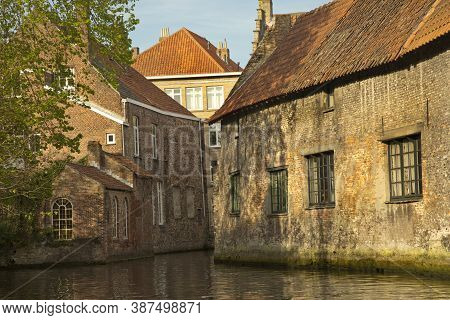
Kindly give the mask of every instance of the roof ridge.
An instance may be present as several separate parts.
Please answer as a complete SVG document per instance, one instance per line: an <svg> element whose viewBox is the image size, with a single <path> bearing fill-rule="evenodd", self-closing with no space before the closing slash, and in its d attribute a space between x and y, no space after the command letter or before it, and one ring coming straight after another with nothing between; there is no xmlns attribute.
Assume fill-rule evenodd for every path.
<svg viewBox="0 0 450 320"><path fill-rule="evenodd" d="M208 57L211 60L224 72L226 72L225 68L211 56L211 55L197 40L193 35L193 34L209 42L207 39L200 36L184 27L180 30L184 30L195 43Z"/></svg>
<svg viewBox="0 0 450 320"><path fill-rule="evenodd" d="M405 53L417 34L422 28L435 11L438 5L440 4L441 0L435 0L435 1L431 7L417 26L401 48L395 58L399 58L400 57Z"/></svg>

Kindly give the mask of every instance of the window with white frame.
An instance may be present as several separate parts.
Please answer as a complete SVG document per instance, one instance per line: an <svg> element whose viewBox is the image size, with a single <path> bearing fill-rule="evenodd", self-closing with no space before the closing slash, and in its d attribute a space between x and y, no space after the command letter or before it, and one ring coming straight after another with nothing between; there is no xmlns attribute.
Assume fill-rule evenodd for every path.
<svg viewBox="0 0 450 320"><path fill-rule="evenodd" d="M165 223L165 218L163 208L163 195L162 182L157 180L156 185L156 190L154 200L154 210L153 221L155 225L157 221L159 225L164 225Z"/></svg>
<svg viewBox="0 0 450 320"><path fill-rule="evenodd" d="M190 110L203 110L203 98L202 89L201 87L198 87L194 88L188 88L186 89L187 103L187 109Z"/></svg>
<svg viewBox="0 0 450 320"><path fill-rule="evenodd" d="M59 86L59 87L65 90L70 91L75 91L75 69L73 68L68 68L62 71L58 76Z"/></svg>
<svg viewBox="0 0 450 320"><path fill-rule="evenodd" d="M213 87L207 87L207 93L208 109L211 110L216 110L221 108L224 102L224 87L222 86L217 86Z"/></svg>
<svg viewBox="0 0 450 320"><path fill-rule="evenodd" d="M172 89L165 89L165 93L180 104L182 104L182 92L181 88L174 88Z"/></svg>
<svg viewBox="0 0 450 320"><path fill-rule="evenodd" d="M53 217L53 230L54 238L58 240L71 240L73 237L73 218L72 214L73 208L72 203L66 199L61 198L56 200L53 204L52 208L53 214L52 219Z"/></svg>
<svg viewBox="0 0 450 320"><path fill-rule="evenodd" d="M150 138L151 136L152 158L154 159L158 159L158 153L157 134L157 126L154 124L152 124L151 127Z"/></svg>
<svg viewBox="0 0 450 320"><path fill-rule="evenodd" d="M111 133L107 133L106 136L106 144L108 145L112 145L116 144L116 139L115 134Z"/></svg>
<svg viewBox="0 0 450 320"><path fill-rule="evenodd" d="M116 238L116 240L119 236L119 206L117 197L114 197L113 202L113 213L112 211L113 218L113 238Z"/></svg>
<svg viewBox="0 0 450 320"><path fill-rule="evenodd" d="M132 119L133 127L133 132L134 150L134 156L139 156L140 152L139 139L139 119L137 116L133 116L133 121Z"/></svg>
<svg viewBox="0 0 450 320"><path fill-rule="evenodd" d="M124 199L123 208L123 212L124 218L123 216L124 224L123 235L125 239L128 239L128 234L129 216L129 208L128 199L126 198Z"/></svg>
<svg viewBox="0 0 450 320"><path fill-rule="evenodd" d="M209 139L210 147L220 147L221 143L220 141L221 139L221 123L219 122L209 126Z"/></svg>

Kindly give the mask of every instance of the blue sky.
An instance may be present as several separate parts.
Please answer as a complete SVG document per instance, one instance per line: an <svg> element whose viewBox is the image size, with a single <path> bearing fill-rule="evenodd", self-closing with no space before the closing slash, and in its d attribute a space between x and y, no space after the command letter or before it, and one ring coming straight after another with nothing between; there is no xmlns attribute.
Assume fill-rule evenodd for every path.
<svg viewBox="0 0 450 320"><path fill-rule="evenodd" d="M230 47L231 57L234 61L239 62L243 65L247 64L251 51L252 32L255 26L257 0L140 0L136 6L136 15L140 19L140 23L131 35L133 46L140 47L141 51L147 49L158 41L161 27L169 27L172 34L181 28L185 27L209 40L216 45L220 41L226 38ZM328 0L273 0L275 13L282 13L308 11L330 1Z"/></svg>

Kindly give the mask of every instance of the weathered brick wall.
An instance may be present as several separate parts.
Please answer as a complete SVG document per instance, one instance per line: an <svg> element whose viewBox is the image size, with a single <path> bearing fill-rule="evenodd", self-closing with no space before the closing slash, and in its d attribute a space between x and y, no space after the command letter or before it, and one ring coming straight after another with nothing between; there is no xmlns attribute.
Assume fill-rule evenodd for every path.
<svg viewBox="0 0 450 320"><path fill-rule="evenodd" d="M419 269L450 273L450 222L449 211L450 189L448 159L450 146L448 134L450 128L448 96L449 51L419 61L415 60L401 68L388 67L370 76L338 84L336 91L336 107L334 111L325 113L318 103L321 94L313 94L240 116L240 128L239 139L235 139L237 131L236 118L223 122L222 149L215 199L216 255L217 259L286 263L305 265L331 263L340 266ZM421 132L423 165L423 200L406 203L390 203L387 151L387 145L380 141L388 135L402 136L415 130ZM331 209L308 209L308 181L306 154L334 150L336 191L336 207ZM288 166L288 215L270 216L269 175L268 168ZM230 217L230 172L241 170L241 217Z"/></svg>
<svg viewBox="0 0 450 320"><path fill-rule="evenodd" d="M132 116L139 116L140 157L134 157L133 130L131 126L124 129L125 148L125 156L132 159L137 164L151 172L154 177L151 181L151 187L147 187L142 195L144 216L151 217L150 223L152 227L151 232L153 239L155 253L164 252L202 249L207 246L208 234L208 211L203 199L203 192L208 193L203 184L201 158L204 153L199 150L203 132L199 130L199 122L171 117L128 103L127 108L127 117L131 123ZM154 225L153 220L157 181L161 181L163 188L163 210L165 218L165 225L159 225L157 220ZM186 211L186 191L188 187L194 188L194 203L196 212L194 218L189 218ZM152 145L150 135L152 123L157 125L157 135L158 159L152 159ZM174 212L173 187L178 187L181 192L181 214Z"/></svg>

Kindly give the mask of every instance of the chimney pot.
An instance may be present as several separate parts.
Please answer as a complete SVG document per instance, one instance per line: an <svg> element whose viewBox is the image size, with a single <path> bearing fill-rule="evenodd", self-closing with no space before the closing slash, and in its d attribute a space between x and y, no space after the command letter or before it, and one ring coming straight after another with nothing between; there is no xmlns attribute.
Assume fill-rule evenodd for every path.
<svg viewBox="0 0 450 320"><path fill-rule="evenodd" d="M132 56L133 60L137 58L137 57L140 53L140 51L139 47L133 47L132 50Z"/></svg>

